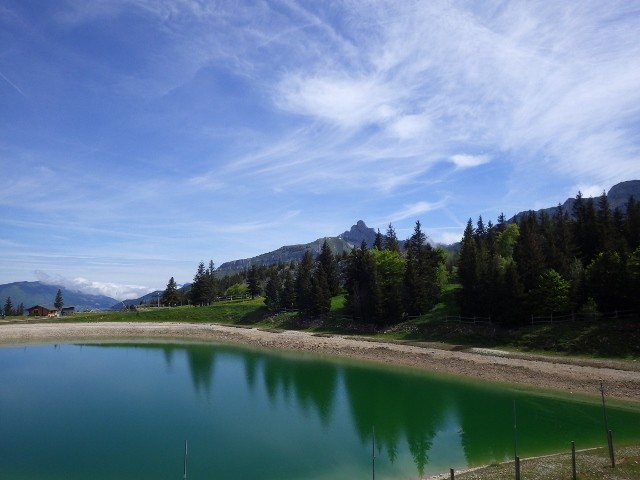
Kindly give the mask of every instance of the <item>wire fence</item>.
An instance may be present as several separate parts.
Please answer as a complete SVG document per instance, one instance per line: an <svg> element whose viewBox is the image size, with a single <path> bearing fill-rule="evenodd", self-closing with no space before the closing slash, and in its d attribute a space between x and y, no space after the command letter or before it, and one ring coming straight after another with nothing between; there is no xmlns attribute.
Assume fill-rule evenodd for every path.
<svg viewBox="0 0 640 480"><path fill-rule="evenodd" d="M638 312L633 310L614 310L614 311L602 313L598 312L575 312L560 314L549 313L548 315L531 316L531 324L572 322L598 320L639 320Z"/></svg>

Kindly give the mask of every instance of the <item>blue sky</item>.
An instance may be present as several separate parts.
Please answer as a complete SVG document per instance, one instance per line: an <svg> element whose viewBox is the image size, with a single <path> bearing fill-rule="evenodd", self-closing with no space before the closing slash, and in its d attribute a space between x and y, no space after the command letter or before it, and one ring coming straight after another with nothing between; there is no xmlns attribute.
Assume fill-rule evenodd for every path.
<svg viewBox="0 0 640 480"><path fill-rule="evenodd" d="M502 211L508 217L524 209L554 206L579 192L595 196L620 181L640 178L640 11L637 2L620 1L330 1L68 0L0 0L0 265L0 282L44 280L127 299L165 286L172 275L178 283L190 282L200 261L220 263L343 232L360 219L384 232L391 221L401 239L409 236L417 219L432 240L449 243L459 240L469 217L494 221Z"/></svg>

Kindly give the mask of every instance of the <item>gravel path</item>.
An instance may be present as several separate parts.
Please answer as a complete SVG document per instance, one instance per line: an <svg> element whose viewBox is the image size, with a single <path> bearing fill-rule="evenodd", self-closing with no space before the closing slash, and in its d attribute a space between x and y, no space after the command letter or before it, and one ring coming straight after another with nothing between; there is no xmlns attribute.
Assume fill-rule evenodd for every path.
<svg viewBox="0 0 640 480"><path fill-rule="evenodd" d="M107 341L137 341L159 339L216 341L274 349L313 352L321 355L354 358L396 365L403 365L430 371L571 393L599 395L600 379L604 382L607 396L640 403L640 366L635 362L588 360L536 356L484 349L450 350L429 345L389 343L336 335L321 335L298 331L276 331L209 324L162 323L133 323L100 323L58 324L52 323L10 324L0 325L0 346L30 345L44 343Z"/></svg>

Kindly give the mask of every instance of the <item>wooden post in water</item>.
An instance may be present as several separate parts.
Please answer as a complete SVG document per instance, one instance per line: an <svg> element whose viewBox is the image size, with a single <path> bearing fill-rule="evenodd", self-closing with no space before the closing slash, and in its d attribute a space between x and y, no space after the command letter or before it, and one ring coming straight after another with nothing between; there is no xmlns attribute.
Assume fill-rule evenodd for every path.
<svg viewBox="0 0 640 480"><path fill-rule="evenodd" d="M371 427L371 479L376 480L376 429L375 425Z"/></svg>
<svg viewBox="0 0 640 480"><path fill-rule="evenodd" d="M602 401L605 432L607 440L608 449L612 467L615 467L615 463L611 432L608 427L608 422L605 402L604 389L602 380L600 380L600 386Z"/></svg>
<svg viewBox="0 0 640 480"><path fill-rule="evenodd" d="M372 426L372 479L375 480L375 426Z"/></svg>
<svg viewBox="0 0 640 480"><path fill-rule="evenodd" d="M520 471L520 459L517 455L515 458L515 480L521 480Z"/></svg>
<svg viewBox="0 0 640 480"><path fill-rule="evenodd" d="M187 463L188 445L187 440L185 440L184 453L184 470L183 479L186 480L187 480Z"/></svg>
<svg viewBox="0 0 640 480"><path fill-rule="evenodd" d="M611 461L611 467L615 469L615 458L612 434L611 430L608 430L608 437L609 453Z"/></svg>
<svg viewBox="0 0 640 480"><path fill-rule="evenodd" d="M572 463L572 476L573 480L577 480L576 461L576 456L575 443L573 440L571 443Z"/></svg>
<svg viewBox="0 0 640 480"><path fill-rule="evenodd" d="M455 480L455 475L454 470L452 467L450 470L450 480Z"/></svg>
<svg viewBox="0 0 640 480"><path fill-rule="evenodd" d="M514 398L513 403L513 426L514 448L514 459L517 458L518 454L517 445L517 423L516 406L516 402Z"/></svg>

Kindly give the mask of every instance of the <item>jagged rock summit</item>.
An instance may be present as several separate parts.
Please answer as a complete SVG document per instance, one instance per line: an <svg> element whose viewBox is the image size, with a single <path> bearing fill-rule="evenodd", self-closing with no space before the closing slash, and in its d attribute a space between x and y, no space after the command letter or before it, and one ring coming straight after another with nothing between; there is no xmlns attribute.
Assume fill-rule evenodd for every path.
<svg viewBox="0 0 640 480"><path fill-rule="evenodd" d="M358 220L356 224L352 226L350 230L344 232L337 236L348 243L353 247L359 247L364 239L369 248L373 246L377 232L372 228L367 227L367 226L363 220Z"/></svg>
<svg viewBox="0 0 640 480"><path fill-rule="evenodd" d="M220 265L216 271L220 275L227 275L244 271L253 265L259 266L300 261L306 251L310 251L314 256L318 255L325 240L334 254L338 255L350 251L355 247L359 247L364 240L370 248L373 245L376 233L374 229L367 227L364 221L360 220L350 229L337 236L331 237L323 237L305 244L290 245L281 247L279 249L253 257L226 262Z"/></svg>

